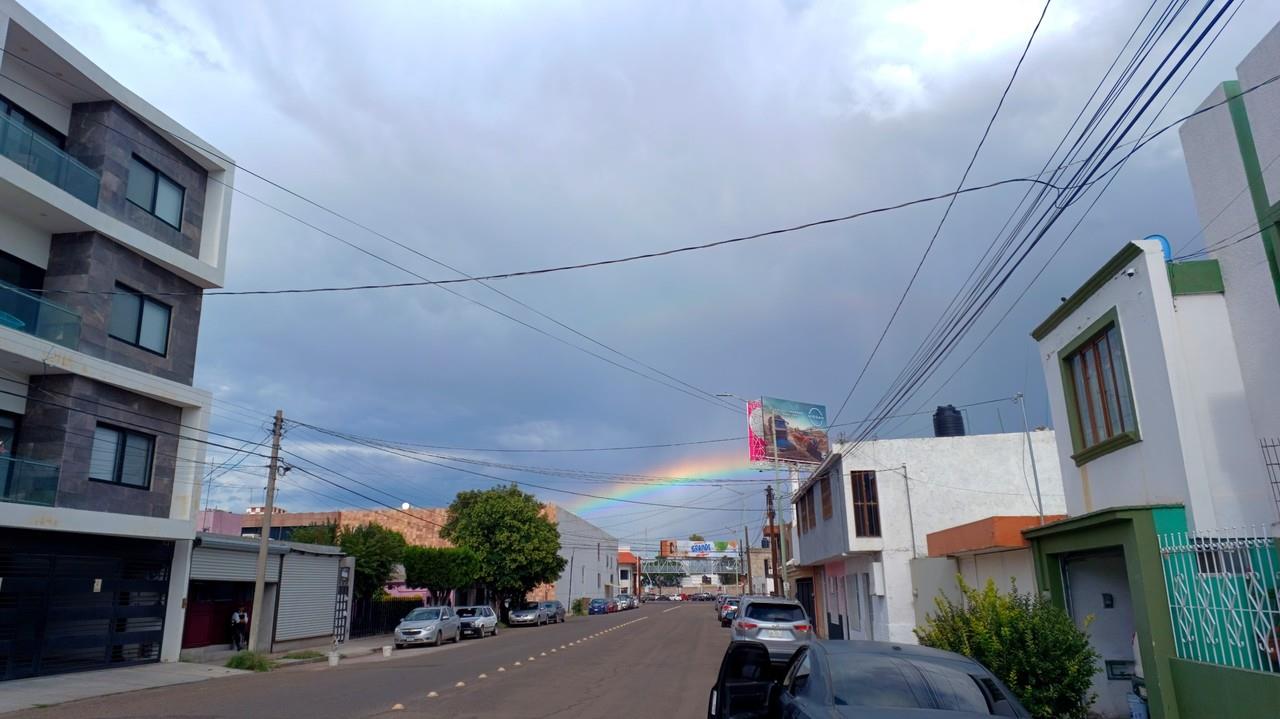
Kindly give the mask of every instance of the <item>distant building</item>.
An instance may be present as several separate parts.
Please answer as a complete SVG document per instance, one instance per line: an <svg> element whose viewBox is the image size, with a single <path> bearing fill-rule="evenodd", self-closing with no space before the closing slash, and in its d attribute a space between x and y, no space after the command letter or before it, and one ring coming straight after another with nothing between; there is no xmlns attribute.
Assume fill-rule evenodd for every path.
<svg viewBox="0 0 1280 719"><path fill-rule="evenodd" d="M546 504L546 515L556 523L561 535L560 556L567 561L560 577L553 583L543 584L528 594L530 600L559 600L568 608L576 598L612 597L622 593L623 586L620 582L618 563L619 544L616 538L593 524L557 505Z"/></svg>
<svg viewBox="0 0 1280 719"><path fill-rule="evenodd" d="M834 639L869 639L914 643L918 604L932 607L934 595L955 589L955 571L948 572L949 581L916 585L920 565L929 563L928 538L931 533L995 516L1037 514L1026 434L1022 433L997 434L867 441L855 447L836 445L830 458L813 473L794 496L797 541L794 560L811 571L811 578L795 578L795 596L812 607L819 636ZM1062 514L1064 506L1061 477L1053 456L1056 441L1052 431L1031 432L1046 514ZM1029 554L1020 573L1031 574ZM932 560L934 564L949 562L945 559Z"/></svg>

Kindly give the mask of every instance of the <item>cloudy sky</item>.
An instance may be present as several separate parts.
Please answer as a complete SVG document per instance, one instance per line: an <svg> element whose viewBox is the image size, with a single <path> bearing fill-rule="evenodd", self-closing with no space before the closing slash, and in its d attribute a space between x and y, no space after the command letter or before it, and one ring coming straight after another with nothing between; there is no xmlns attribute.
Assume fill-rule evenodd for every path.
<svg viewBox="0 0 1280 719"><path fill-rule="evenodd" d="M302 1L31 0L32 11L132 89L250 170L415 250L474 275L572 263L723 239L953 190L1043 6L1033 0L643 3L397 3ZM738 410L691 397L590 356L575 346L652 375L585 336L709 392L775 396L839 406L872 347L944 209L935 203L870 218L696 253L493 284L523 305L479 286L393 289L325 295L207 298L196 382L217 394L214 430L257 442L276 407L291 419L360 436L462 448L442 453L484 462L637 475L742 479L739 485L666 488L467 464L474 471L587 494L728 509L675 511L538 489L540 498L565 504L634 544L697 530L725 537L728 525L759 522L761 475L744 470L744 441L607 452L497 452L648 445L740 436L745 420ZM995 325L1079 214L1060 224L931 383L902 407L905 412L1027 393L1033 424L1048 423L1045 388L1028 331L1124 242L1157 232L1195 249L1199 228L1175 132L1139 152L1026 296ZM1037 173L1145 9L1146 3L1054 0L968 184ZM234 204L227 288L254 289L408 281L457 275L240 171ZM960 198L887 340L841 420L866 416L1026 190L1010 185ZM353 487L313 462L387 492L355 487L383 502L442 505L458 490L491 485L487 480L295 427L284 440L295 464ZM1193 109L1277 20L1276 1L1248 1L1164 112L1168 121ZM262 497L262 459L240 455L236 469L217 475L209 504L238 510ZM371 503L294 471L278 503L292 511ZM1018 429L1016 405L998 402L966 410L974 433ZM879 436L928 434L929 417L886 423ZM994 333L949 383L941 384L994 325ZM323 232L387 259L383 263Z"/></svg>

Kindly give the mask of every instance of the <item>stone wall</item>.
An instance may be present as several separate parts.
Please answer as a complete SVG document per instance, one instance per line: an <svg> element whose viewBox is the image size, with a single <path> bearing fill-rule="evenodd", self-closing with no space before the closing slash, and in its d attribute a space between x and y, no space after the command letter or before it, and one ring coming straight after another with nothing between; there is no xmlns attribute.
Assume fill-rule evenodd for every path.
<svg viewBox="0 0 1280 719"><path fill-rule="evenodd" d="M140 120L112 101L76 104L73 108L66 146L68 153L102 175L102 179L98 202L98 209L177 249L195 257L199 255L208 172ZM185 190L181 226L179 230L125 199L132 155L137 156L182 186Z"/></svg>

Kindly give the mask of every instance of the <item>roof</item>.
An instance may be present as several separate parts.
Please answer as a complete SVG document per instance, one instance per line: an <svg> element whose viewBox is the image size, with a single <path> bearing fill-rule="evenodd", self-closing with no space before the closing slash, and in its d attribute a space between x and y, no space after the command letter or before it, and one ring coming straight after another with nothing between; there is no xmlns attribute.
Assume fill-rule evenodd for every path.
<svg viewBox="0 0 1280 719"><path fill-rule="evenodd" d="M960 554L1007 550L1028 547L1028 543L1021 533L1024 529L1040 526L1042 520L1036 515L996 515L972 522L951 527L928 534L926 539L929 557L942 557ZM1065 518L1065 515L1049 515L1044 518L1047 523Z"/></svg>
<svg viewBox="0 0 1280 719"><path fill-rule="evenodd" d="M1032 539L1062 531L1071 531L1079 527L1098 524L1120 519L1125 519L1125 515L1161 509L1184 509L1182 504L1167 504L1141 505L1129 505L1099 509L1085 514L1069 516L1043 526L1030 528L1023 531L1025 537Z"/></svg>
<svg viewBox="0 0 1280 719"><path fill-rule="evenodd" d="M259 547L259 537L239 537L201 532L197 532L194 546L228 551L257 552ZM336 556L343 556L341 548L331 546L289 542L270 539L267 553L277 555L287 554L292 552Z"/></svg>
<svg viewBox="0 0 1280 719"><path fill-rule="evenodd" d="M640 562L639 558L634 554L629 551L620 551L618 553L617 560L618 564L639 564Z"/></svg>
<svg viewBox="0 0 1280 719"><path fill-rule="evenodd" d="M1043 321L1031 333L1034 340L1041 341L1064 321L1090 297L1135 259L1143 254L1146 250L1136 242L1128 242L1122 249L1100 268L1073 293L1068 297Z"/></svg>

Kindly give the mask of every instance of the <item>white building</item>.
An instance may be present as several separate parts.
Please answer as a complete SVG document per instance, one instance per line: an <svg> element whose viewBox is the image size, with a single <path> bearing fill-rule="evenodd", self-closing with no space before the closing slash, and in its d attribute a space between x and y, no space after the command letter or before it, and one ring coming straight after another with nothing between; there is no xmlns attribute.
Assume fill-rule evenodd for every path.
<svg viewBox="0 0 1280 719"><path fill-rule="evenodd" d="M617 538L559 505L547 504L548 517L557 524L560 535L560 555L565 561L565 567L557 581L537 588L527 596L532 600L560 600L568 610L574 600L581 598L612 597L620 593L623 587L618 564L619 544Z"/></svg>
<svg viewBox="0 0 1280 719"><path fill-rule="evenodd" d="M854 447L836 445L830 458L802 485L793 500L798 534L796 562L813 569L812 587L804 587L805 579L797 580L796 593L802 597L812 596L818 633L828 638L871 639L913 643L917 617L912 561L927 557L928 534L998 515L1037 515L1031 462L1025 433L868 441ZM1055 443L1053 431L1031 432L1045 514L1061 514L1064 506L1060 475L1052 459ZM933 584L918 600L929 603L940 586Z"/></svg>
<svg viewBox="0 0 1280 719"><path fill-rule="evenodd" d="M124 87L12 0L0 0L0 350L0 564L5 602L16 609L1 613L0 679L178 659L211 395L192 386L202 291L223 284L233 170L225 156Z"/></svg>

